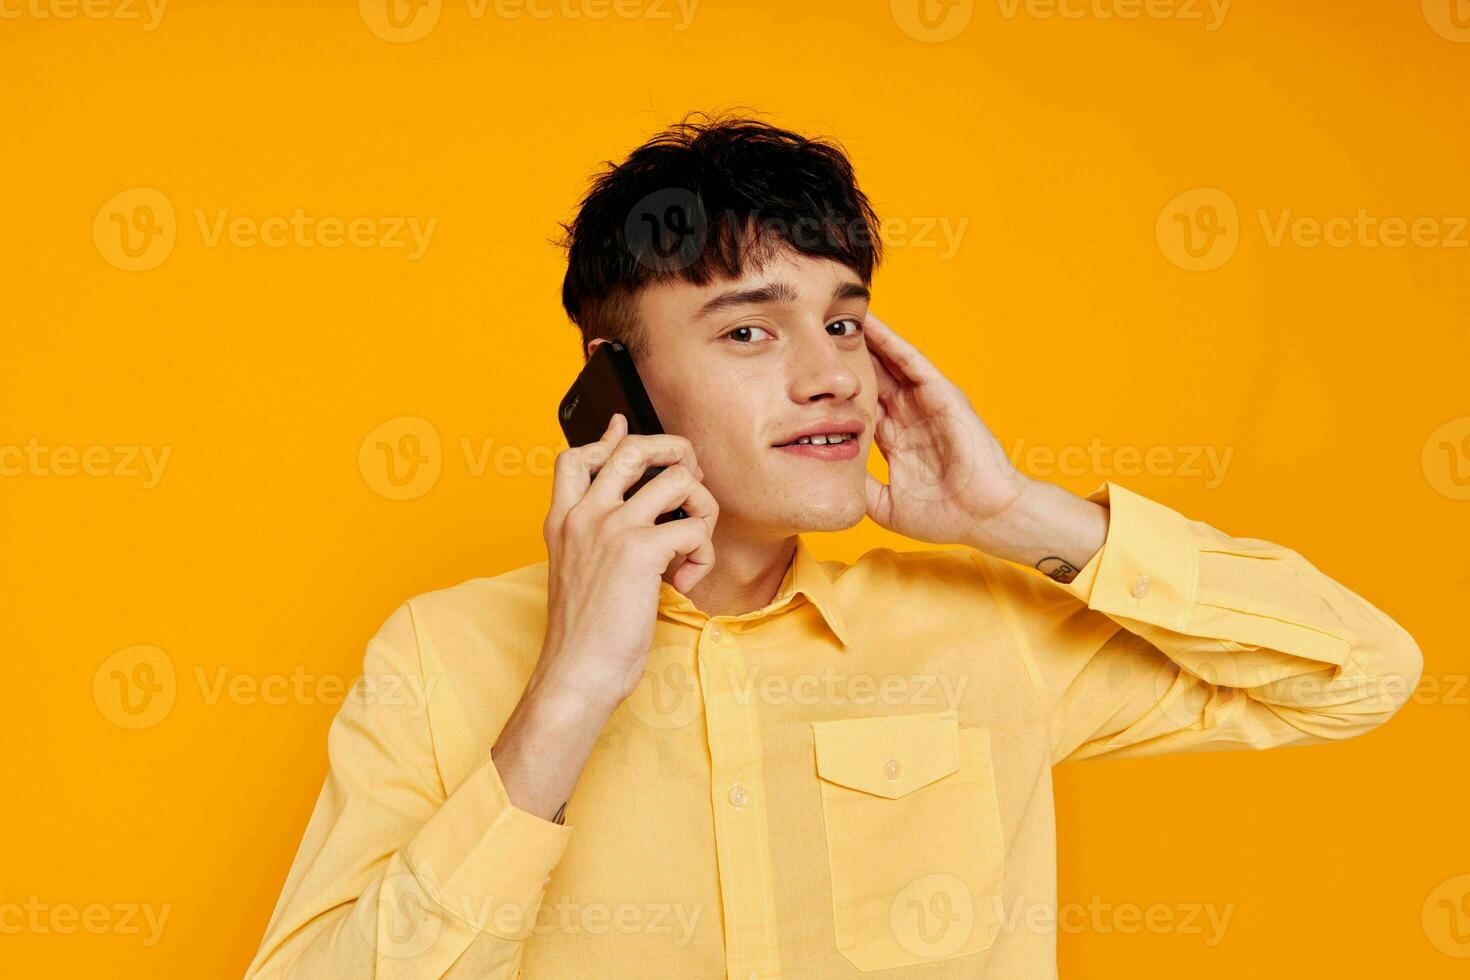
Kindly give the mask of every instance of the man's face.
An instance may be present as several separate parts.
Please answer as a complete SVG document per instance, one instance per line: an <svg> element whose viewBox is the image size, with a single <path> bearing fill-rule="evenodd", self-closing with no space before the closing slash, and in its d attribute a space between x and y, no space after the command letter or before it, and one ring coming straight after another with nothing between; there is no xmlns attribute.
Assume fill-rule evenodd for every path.
<svg viewBox="0 0 1470 980"><path fill-rule="evenodd" d="M808 257L784 247L736 280L717 280L703 287L680 281L653 285L636 297L642 340L638 369L666 431L686 436L694 446L707 486L720 505L720 532L773 538L807 530L835 530L855 525L865 514L865 473L874 422L877 390L874 368L861 331L869 294L854 271L837 262ZM828 445L792 443L808 433L830 434Z"/></svg>

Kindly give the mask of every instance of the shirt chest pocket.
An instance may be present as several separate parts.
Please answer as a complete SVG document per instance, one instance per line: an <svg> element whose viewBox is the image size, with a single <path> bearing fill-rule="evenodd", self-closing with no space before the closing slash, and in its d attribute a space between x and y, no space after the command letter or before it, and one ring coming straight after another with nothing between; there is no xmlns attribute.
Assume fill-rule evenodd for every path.
<svg viewBox="0 0 1470 980"><path fill-rule="evenodd" d="M830 867L836 946L862 972L963 957L989 949L998 933L1004 851L988 729L960 727L955 711L948 711L813 722L815 753Z"/></svg>

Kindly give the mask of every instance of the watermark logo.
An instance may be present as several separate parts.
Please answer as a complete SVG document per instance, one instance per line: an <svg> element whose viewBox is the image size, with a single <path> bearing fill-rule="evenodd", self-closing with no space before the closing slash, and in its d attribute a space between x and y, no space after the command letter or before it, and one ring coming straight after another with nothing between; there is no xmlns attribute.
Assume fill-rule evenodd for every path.
<svg viewBox="0 0 1470 980"><path fill-rule="evenodd" d="M1426 898L1421 913L1423 930L1430 943L1441 952L1454 958L1470 958L1470 874L1462 874L1445 880L1435 887Z"/></svg>
<svg viewBox="0 0 1470 980"><path fill-rule="evenodd" d="M24 445L0 445L0 477L67 478L82 476L94 478L139 479L144 490L151 490L161 482L172 453L172 446L130 445L61 445L53 446L42 444L36 437L30 437Z"/></svg>
<svg viewBox="0 0 1470 980"><path fill-rule="evenodd" d="M128 272L148 271L163 263L172 252L177 238L177 227L173 205L167 196L155 188L137 187L119 192L101 206L93 218L93 241L100 255L113 266Z"/></svg>
<svg viewBox="0 0 1470 980"><path fill-rule="evenodd" d="M974 9L974 0L890 0L890 8L894 21L905 34L918 41L928 43L940 43L951 40L963 32L972 20Z"/></svg>
<svg viewBox="0 0 1470 980"><path fill-rule="evenodd" d="M1271 209L1257 206L1255 215L1264 245L1269 248L1330 249L1470 248L1470 215L1425 215L1409 216L1373 213L1366 207L1324 217L1298 213L1291 207ZM1169 261L1186 271L1208 271L1219 268L1233 256L1244 231L1234 199L1217 188L1197 188L1176 196L1159 213L1155 227L1159 247Z"/></svg>
<svg viewBox="0 0 1470 980"><path fill-rule="evenodd" d="M1421 462L1426 478L1433 489L1451 500L1470 500L1470 415L1443 422L1426 440L1421 453Z"/></svg>
<svg viewBox="0 0 1470 980"><path fill-rule="evenodd" d="M1014 933L1021 930L1040 935L1064 934L1129 935L1137 934L1199 936L1206 947L1213 948L1222 943L1237 907L1233 903L1223 905L1197 902L1111 902L1098 895L1090 896L1086 903L1070 902L1058 906L1053 902L1028 902L1024 896L1017 896L1008 904L997 894L990 899L1003 932Z"/></svg>
<svg viewBox="0 0 1470 980"><path fill-rule="evenodd" d="M139 21L144 32L151 32L159 26L169 0L0 0L0 19L13 20L24 18L39 20L72 20L79 16L91 20Z"/></svg>
<svg viewBox="0 0 1470 980"><path fill-rule="evenodd" d="M1470 43L1470 0L1422 0L1423 13L1427 23L1434 32L1447 40L1458 43Z"/></svg>
<svg viewBox="0 0 1470 980"><path fill-rule="evenodd" d="M951 956L963 947L969 939L975 924L975 912L973 896L963 880L951 874L933 873L914 879L895 896L890 905L890 927L897 942L913 955L931 959L941 959Z"/></svg>
<svg viewBox="0 0 1470 980"><path fill-rule="evenodd" d="M650 649L641 679L626 702L633 715L646 725L655 729L670 729L681 728L698 718L702 710L697 678L693 675L691 651L688 647L675 644L661 644Z"/></svg>
<svg viewBox="0 0 1470 980"><path fill-rule="evenodd" d="M360 215L344 216L311 214L302 207L262 217L234 213L228 208L194 208L190 211L202 245L207 248L268 249L338 249L344 247L390 251L403 250L409 261L418 261L426 254L439 219L409 215ZM101 257L123 271L138 272L155 269L170 257L178 239L179 229L174 207L168 196L154 188L132 188L113 196L95 213L92 237Z"/></svg>
<svg viewBox="0 0 1470 980"><path fill-rule="evenodd" d="M698 196L685 188L664 188L646 195L629 211L623 227L625 248L642 264L659 272L672 272L684 269L696 261L704 249L708 233L708 223Z"/></svg>
<svg viewBox="0 0 1470 980"><path fill-rule="evenodd" d="M385 877L379 888L375 901L361 901L356 904L354 915L359 930L370 946L383 956L393 959L406 959L418 956L427 951L438 940L443 924L441 913L429 906L423 891L424 883L412 874L402 873Z"/></svg>
<svg viewBox="0 0 1470 980"><path fill-rule="evenodd" d="M149 728L163 721L171 712L177 696L177 681L173 663L164 651L154 646L138 645L119 650L103 661L94 674L92 689L94 702L104 717L120 727L135 730Z"/></svg>
<svg viewBox="0 0 1470 980"><path fill-rule="evenodd" d="M170 902L157 906L151 903L122 902L110 904L94 902L83 905L69 902L51 903L31 894L24 903L12 902L0 903L0 935L30 934L35 935L73 935L78 934L136 936L143 947L152 948L159 942L173 907Z"/></svg>
<svg viewBox="0 0 1470 980"><path fill-rule="evenodd" d="M297 665L290 673L249 674L219 664L210 670L195 664L191 675L202 702L211 708L224 703L241 706L327 705L337 707L349 702L367 707L385 707L413 719L426 716L439 674L360 674L355 677L312 673ZM157 726L169 716L183 690L171 658L158 647L143 645L119 650L104 661L95 672L92 685L94 702L103 716L120 727L137 730Z"/></svg>
<svg viewBox="0 0 1470 980"><path fill-rule="evenodd" d="M627 20L670 21L677 33L690 28L700 0L465 0L465 13L471 21L482 21L488 14L499 20L521 20L543 21L552 19L601 21L612 17ZM359 15L369 30L382 39L394 43L410 43L426 37L439 23L443 5L442 0L359 0Z"/></svg>
<svg viewBox="0 0 1470 980"><path fill-rule="evenodd" d="M1224 265L1235 253L1240 237L1240 226L1237 208L1232 198L1221 189L1212 187L1199 187L1179 193L1160 210L1156 223L1156 238L1163 255L1179 268L1189 271L1210 271Z"/></svg>
<svg viewBox="0 0 1470 980"><path fill-rule="evenodd" d="M398 501L412 500L424 496L436 485L442 470L442 447L438 430L425 419L415 416L401 416L384 422L371 431L360 444L358 458L359 471L369 488L386 499Z"/></svg>
<svg viewBox="0 0 1470 980"><path fill-rule="evenodd" d="M1200 445L1112 446L1094 436L1086 446L1075 444L1056 448L1045 445L1029 445L1024 437L1016 438L1009 452L1010 461L1033 477L1048 479L1055 476L1104 478L1148 476L1202 480L1206 489L1214 490L1224 482L1236 447Z"/></svg>
<svg viewBox="0 0 1470 980"><path fill-rule="evenodd" d="M1292 208L1280 208L1274 215L1266 208L1256 208L1257 216L1265 242L1271 248L1280 248L1287 244L1298 248L1311 249L1322 247L1341 249L1354 247L1367 249L1404 247L1457 249L1470 247L1470 239L1466 233L1470 218L1463 216L1438 216L1422 215L1411 218L1395 215L1377 215L1359 207L1352 215L1340 214L1323 219L1310 215L1297 215Z"/></svg>
<svg viewBox="0 0 1470 980"><path fill-rule="evenodd" d="M1067 20L1093 19L1098 21L1147 19L1203 22L1205 32L1212 33L1220 29L1230 8L1231 0L996 0L1004 19L1015 19L1021 12L1033 19L1045 20L1057 17Z"/></svg>
<svg viewBox="0 0 1470 980"><path fill-rule="evenodd" d="M359 13L367 28L383 40L395 43L408 43L422 39L438 24L442 10L442 0L359 0Z"/></svg>

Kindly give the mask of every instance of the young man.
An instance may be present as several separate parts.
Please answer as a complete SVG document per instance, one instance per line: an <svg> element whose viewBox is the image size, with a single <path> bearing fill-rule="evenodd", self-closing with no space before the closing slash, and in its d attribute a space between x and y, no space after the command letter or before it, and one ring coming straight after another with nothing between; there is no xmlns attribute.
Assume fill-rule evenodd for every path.
<svg viewBox="0 0 1470 980"><path fill-rule="evenodd" d="M398 609L366 648L365 678L405 677L424 700L357 698L342 707L329 736L330 772L249 977L739 978L892 976L1033 978L1055 976L1055 853L1050 768L1063 760L1304 744L1349 738L1385 722L1412 691L1423 665L1415 642L1388 617L1283 546L1225 534L1110 482L1085 499L1017 472L958 387L866 308L878 250L875 218L839 148L748 120L677 125L598 178L571 226L564 301L588 351L611 338L629 346L669 436L631 436L617 417L598 442L559 455L544 529L549 561L414 598ZM874 549L852 566L814 560L797 534L851 527L866 515L893 531L947 548L910 554ZM886 486L865 472L875 443L890 465ZM666 469L625 502L622 494L652 465ZM678 505L688 518L655 524Z"/></svg>

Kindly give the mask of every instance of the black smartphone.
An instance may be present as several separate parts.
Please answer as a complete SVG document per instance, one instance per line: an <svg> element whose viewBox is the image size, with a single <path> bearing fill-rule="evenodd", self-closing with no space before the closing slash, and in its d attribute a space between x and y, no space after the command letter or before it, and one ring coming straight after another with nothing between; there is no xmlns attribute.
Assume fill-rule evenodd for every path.
<svg viewBox="0 0 1470 980"><path fill-rule="evenodd" d="M636 370L632 357L624 346L616 342L606 342L596 347L559 405L558 419L569 446L575 447L594 442L601 438L615 413L622 413L627 421L629 433L646 435L663 434L664 430ZM664 469L651 466L624 495L625 501ZM655 523L660 524L689 516L681 507L658 516Z"/></svg>

